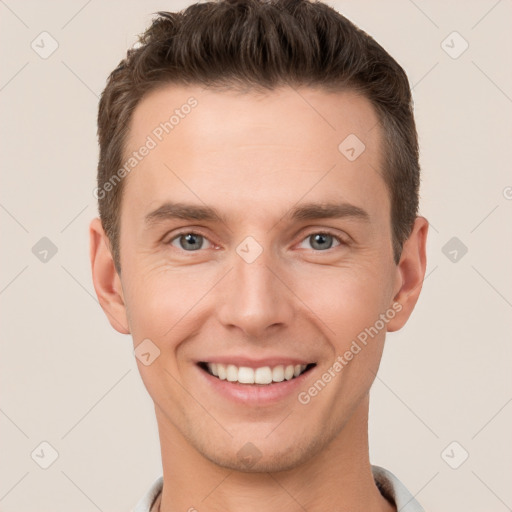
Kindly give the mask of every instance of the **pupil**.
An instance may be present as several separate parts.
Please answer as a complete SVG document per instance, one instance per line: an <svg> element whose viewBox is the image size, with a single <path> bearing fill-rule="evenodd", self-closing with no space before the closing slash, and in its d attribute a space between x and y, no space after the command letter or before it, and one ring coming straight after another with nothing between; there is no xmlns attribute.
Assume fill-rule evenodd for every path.
<svg viewBox="0 0 512 512"><path fill-rule="evenodd" d="M194 244L194 240L196 239L196 235L189 233L191 234L184 235L184 237L188 243L192 245L192 248L200 248L201 243L196 241ZM191 248L191 246L186 247L182 244L181 244L184 249ZM197 237L198 239L202 236L198 235Z"/></svg>
<svg viewBox="0 0 512 512"><path fill-rule="evenodd" d="M313 235L314 239L314 243L318 243L320 244L319 248L321 249L325 249L325 243L326 239L332 238L331 235L327 234L315 234L317 235Z"/></svg>

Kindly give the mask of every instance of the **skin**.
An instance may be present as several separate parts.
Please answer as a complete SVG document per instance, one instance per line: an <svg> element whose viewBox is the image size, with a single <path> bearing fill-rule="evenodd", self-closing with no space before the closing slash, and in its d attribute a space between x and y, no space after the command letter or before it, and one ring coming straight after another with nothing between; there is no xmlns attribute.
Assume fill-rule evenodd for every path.
<svg viewBox="0 0 512 512"><path fill-rule="evenodd" d="M368 419L369 391L380 363L386 332L396 331L406 323L419 297L426 268L427 219L418 216L397 266L393 261L389 193L382 178L382 136L375 111L368 100L350 91L334 94L311 88L296 90L286 87L264 94L235 92L168 85L145 96L135 110L126 146L127 154L139 148L155 128L193 95L199 103L124 180L120 234L121 276L115 270L108 241L97 218L90 223L91 263L96 294L111 324L119 332L132 335L134 347L149 337L161 353L148 367L136 360L145 386L154 402L161 446L164 482L160 507L161 512L185 511L193 507L200 511L389 511L397 509L381 496L372 477L368 451ZM233 403L205 385L195 361L234 354L257 358L278 355L303 358L317 364L298 391L306 391L346 351L359 333L370 326L396 302L402 308L308 405L300 404L295 392L275 405L255 408ZM148 228L143 220L147 214L168 200L213 206L227 217L226 223L166 219ZM369 222L353 217L288 222L283 216L298 204L322 201L346 201L367 211ZM349 161L337 147L351 132L364 142L366 149L355 161ZM236 253L237 246L249 235L256 239L264 251L250 265ZM260 451L260 458L248 469L236 454L249 441ZM178 227L204 236L190 242L177 236ZM341 239L327 238L320 248L312 236L327 230Z"/></svg>

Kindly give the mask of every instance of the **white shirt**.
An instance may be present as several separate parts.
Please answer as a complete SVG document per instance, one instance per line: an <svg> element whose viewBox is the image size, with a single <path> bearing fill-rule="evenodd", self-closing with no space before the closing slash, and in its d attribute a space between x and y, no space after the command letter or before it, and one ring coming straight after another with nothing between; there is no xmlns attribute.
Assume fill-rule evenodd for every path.
<svg viewBox="0 0 512 512"><path fill-rule="evenodd" d="M372 466L372 471L376 484L382 495L390 501L394 502L398 512L425 512L422 506L416 500L396 476L389 471L379 466ZM135 507L131 512L152 512L151 509L156 502L159 495L163 487L163 476L159 476L153 483L145 495L139 501Z"/></svg>

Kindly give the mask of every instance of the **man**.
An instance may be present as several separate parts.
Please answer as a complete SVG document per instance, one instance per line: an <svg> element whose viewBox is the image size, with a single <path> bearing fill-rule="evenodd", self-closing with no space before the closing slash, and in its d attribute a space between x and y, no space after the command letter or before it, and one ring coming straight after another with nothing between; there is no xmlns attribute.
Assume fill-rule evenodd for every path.
<svg viewBox="0 0 512 512"><path fill-rule="evenodd" d="M408 82L404 71L375 41L327 5L303 0L226 0L193 5L180 13L161 13L110 77L99 106L98 129L100 148L97 195L101 217L90 224L92 273L98 300L115 330L132 336L141 377L155 405L164 473L140 500L135 511L374 511L419 511L424 510L393 474L369 463L368 428L369 391L378 369L386 333L401 329L413 311L425 277L427 220L417 215L419 179L418 147Z"/></svg>

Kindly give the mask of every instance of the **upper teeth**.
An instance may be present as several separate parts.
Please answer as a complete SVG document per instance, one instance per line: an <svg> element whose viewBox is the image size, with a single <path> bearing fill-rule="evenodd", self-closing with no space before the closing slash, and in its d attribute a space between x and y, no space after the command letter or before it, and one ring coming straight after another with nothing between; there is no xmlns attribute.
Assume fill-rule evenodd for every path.
<svg viewBox="0 0 512 512"><path fill-rule="evenodd" d="M272 368L267 366L254 369L249 367L238 367L232 364L225 365L220 363L207 363L208 370L220 379L225 380L247 384L269 384L272 382L281 382L286 379L289 380L300 375L305 369L307 365L287 365L289 366L279 365Z"/></svg>

